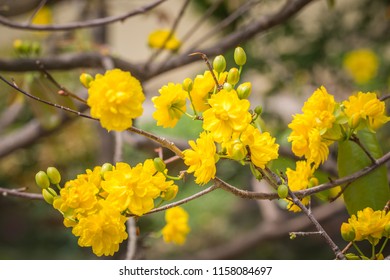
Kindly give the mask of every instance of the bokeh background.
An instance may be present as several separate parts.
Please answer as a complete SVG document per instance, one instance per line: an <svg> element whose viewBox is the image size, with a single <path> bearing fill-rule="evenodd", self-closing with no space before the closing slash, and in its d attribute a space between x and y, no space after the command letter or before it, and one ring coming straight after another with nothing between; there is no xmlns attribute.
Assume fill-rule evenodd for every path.
<svg viewBox="0 0 390 280"><path fill-rule="evenodd" d="M297 15L241 44L248 56L241 81L252 81L251 107L262 105L264 124L281 146L282 157L274 162L272 168L283 170L294 163L287 137L292 114L299 113L304 101L321 84L339 101L357 91L373 91L381 95L389 94L390 79L390 2L385 0L320 0L309 4ZM227 259L334 259L332 252L320 236L299 237L291 241L288 232L314 230L304 216L287 212L279 202L242 200L220 189L182 206L189 212L191 232L185 245L179 246L164 243L158 232L164 225L164 213L158 213L140 218L138 224L140 231L137 257L143 259ZM106 133L96 122L74 117L62 123L64 112L27 99L0 82L0 188L27 188L27 192L40 193L34 182L35 173L54 165L61 171L64 182L92 167L112 160L114 141L113 133ZM184 1L169 0L148 13L100 28L91 28L60 32L36 32L17 30L0 25L0 73L6 77L13 77L21 87L54 102L76 108L78 103L55 95L55 90L48 80L35 72L11 72L3 70L3 61L15 59L15 40L34 42L41 46L41 56L93 51L111 54L136 64L146 62L153 52L147 45L147 35L157 28L170 28L175 20ZM0 259L96 259L89 248L80 248L70 230L63 226L61 215L43 201L6 196L0 196ZM179 39L187 36L190 29L212 5L221 4L197 26L183 45L199 48L208 44L217 45L220 39L254 20L277 11L286 2L281 0L252 1L258 3L224 28L216 30L212 28L250 1L236 0L228 1L192 0L176 31ZM151 116L153 112L150 98L158 93L158 89L169 82L180 83L187 77L193 78L207 69L204 61L200 60L157 76L142 83L147 97L144 116L136 121L136 126L171 139L183 148L188 147L187 140L197 138L201 127L188 119L183 118L175 129L157 128ZM43 23L62 23L117 14L134 9L154 1L95 0L91 1L48 1L48 14L41 14L39 20ZM329 204L317 197L313 197L313 211L340 248L346 245L339 235L340 224L349 218L340 200ZM231 162L219 162L218 176L241 189L270 191L269 187L253 180L249 169ZM124 160L132 165L156 156L155 144L129 133L125 133ZM0 4L0 13L17 22L26 22L40 1L2 0ZM77 79L83 71L98 72L103 69L76 68L70 71L56 71L50 72L62 85L83 97L86 93ZM38 124L44 128L33 140L17 148L9 149L9 142L28 135L28 128ZM335 161L335 148L319 176L323 181L337 176ZM179 199L198 192L203 188L188 181L180 184ZM390 148L389 129L385 126L377 133L384 151ZM168 167L173 174L185 169L181 162L175 162ZM234 65L232 49L224 53L230 68ZM127 246L123 242L120 252L110 259L122 259ZM173 54L166 52L157 61L162 61ZM5 8L20 3L22 7ZM165 158L171 155L165 150Z"/></svg>

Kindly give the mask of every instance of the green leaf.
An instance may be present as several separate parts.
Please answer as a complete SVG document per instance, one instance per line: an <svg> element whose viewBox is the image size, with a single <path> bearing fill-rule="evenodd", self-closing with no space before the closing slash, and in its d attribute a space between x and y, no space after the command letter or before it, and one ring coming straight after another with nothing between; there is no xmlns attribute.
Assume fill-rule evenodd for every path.
<svg viewBox="0 0 390 280"><path fill-rule="evenodd" d="M379 210L383 209L385 205L390 198L390 192L385 165L381 166L369 174L358 179L350 184L345 190L343 194L344 200L349 214L352 215L365 208L370 207L374 210ZM339 176L342 177L352 174L372 164L371 160L369 158L364 152L361 147L354 142L350 141L340 141L338 144L338 168ZM370 153L376 159L382 156L382 152L376 137L376 134L367 130L360 130L357 135L361 143Z"/></svg>

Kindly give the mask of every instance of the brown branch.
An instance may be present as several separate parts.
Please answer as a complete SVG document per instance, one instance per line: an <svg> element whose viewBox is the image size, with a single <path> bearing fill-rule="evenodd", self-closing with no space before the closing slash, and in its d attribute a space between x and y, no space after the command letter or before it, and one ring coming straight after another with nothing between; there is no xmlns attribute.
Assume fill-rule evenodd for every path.
<svg viewBox="0 0 390 280"><path fill-rule="evenodd" d="M31 193L25 192L26 188L18 189L13 189L1 188L0 186L0 194L2 194L4 196L11 196L25 198L35 200L43 200L43 196L40 194L35 193Z"/></svg>
<svg viewBox="0 0 390 280"><path fill-rule="evenodd" d="M78 29L83 28L88 28L105 25L125 20L136 15L143 14L154 8L167 0L158 0L152 3L123 14L122 15L112 16L84 21L80 22L76 22L64 24L41 25L25 24L17 23L4 17L5 16L0 16L0 24L14 29L30 30L39 31L61 31Z"/></svg>

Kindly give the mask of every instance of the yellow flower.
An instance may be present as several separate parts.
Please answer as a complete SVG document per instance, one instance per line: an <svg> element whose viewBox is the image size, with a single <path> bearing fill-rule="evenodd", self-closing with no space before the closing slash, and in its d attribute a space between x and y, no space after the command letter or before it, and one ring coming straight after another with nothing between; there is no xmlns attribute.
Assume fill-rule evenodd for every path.
<svg viewBox="0 0 390 280"><path fill-rule="evenodd" d="M165 219L167 224L165 226L162 230L163 237L165 242L168 243L172 242L178 245L181 245L185 243L187 234L189 233L190 229L188 225L188 214L183 208L179 207L175 207L167 210L165 215Z"/></svg>
<svg viewBox="0 0 390 280"><path fill-rule="evenodd" d="M359 84L363 84L368 82L376 76L378 71L379 63L377 55L370 49L357 49L346 54L346 55L343 61L343 65L346 70L351 76L355 81L355 82Z"/></svg>
<svg viewBox="0 0 390 280"><path fill-rule="evenodd" d="M304 156L310 163L313 162L317 167L327 159L329 152L328 146L334 142L328 139L327 134L332 128L335 122L334 112L336 108L336 104L333 96L328 94L324 86L322 86L314 92L312 96L306 101L302 109L303 113L294 115L292 121L288 126L292 131L287 140L292 143L292 150L294 154L300 157Z"/></svg>
<svg viewBox="0 0 390 280"><path fill-rule="evenodd" d="M368 207L364 209L359 211L358 211L356 216L352 215L348 220L348 223L354 228L356 235L355 240L360 241L366 239L375 246L381 238L385 235L385 226L390 223L390 212L386 213L385 211L380 210L374 211L372 208Z"/></svg>
<svg viewBox="0 0 390 280"><path fill-rule="evenodd" d="M158 29L160 30L156 30L149 34L148 40L148 44L151 48L155 48L159 49L163 47L168 50L176 51L181 45L181 41L177 38L175 34L171 34L171 38L167 41L165 45L163 45L167 39L170 34L170 30L166 30Z"/></svg>
<svg viewBox="0 0 390 280"><path fill-rule="evenodd" d="M187 93L183 89L181 84L168 83L159 90L160 96L156 96L151 99L154 104L154 106L157 110L153 114L153 118L157 121L157 125L165 127L174 127L183 114L186 110L186 101Z"/></svg>
<svg viewBox="0 0 390 280"><path fill-rule="evenodd" d="M307 161L297 161L296 164L296 169L294 170L287 168L286 173L288 180L288 184L291 191L296 191L303 190L307 189L310 185L311 180L317 180L313 176L314 170L311 166ZM301 209L291 201L288 201L287 209L290 211L297 212L301 211ZM302 199L302 203L306 206L309 202L311 198L307 196Z"/></svg>
<svg viewBox="0 0 390 280"><path fill-rule="evenodd" d="M210 95L216 86L215 81L210 71L205 71L203 75L197 75L193 83L192 89L190 93L192 103L194 107L197 112L203 112L210 108L207 100L209 99ZM225 82L228 72L223 72L219 74L215 71L214 72L215 76L218 77L218 81L219 85L223 84Z"/></svg>
<svg viewBox="0 0 390 280"><path fill-rule="evenodd" d="M52 11L50 7L44 6L36 13L32 21L32 24L37 25L47 25L52 23Z"/></svg>
<svg viewBox="0 0 390 280"><path fill-rule="evenodd" d="M93 210L98 201L97 196L100 190L101 176L100 177L101 166L96 166L93 171L87 169L85 174L78 175L76 179L66 182L64 187L60 190L60 196L54 198L53 207L63 213L65 218L64 223L67 226L71 226L74 224L69 220L77 220L83 214L85 214Z"/></svg>
<svg viewBox="0 0 390 280"><path fill-rule="evenodd" d="M97 74L94 81L90 82L88 91L89 95L87 102L91 109L91 116L100 120L102 127L106 128L109 132L111 130L122 131L132 126L132 119L140 116L143 112L142 104L145 99L140 82L128 72L125 72L119 69L112 69L114 70L109 70L103 75Z"/></svg>
<svg viewBox="0 0 390 280"><path fill-rule="evenodd" d="M211 134L206 132L202 132L196 142L196 143L190 139L189 144L192 149L188 149L183 152L184 156L184 163L189 167L187 171L189 173L193 173L196 178L195 182L198 184L203 185L209 182L213 178L215 177L216 171L216 167L215 167L217 155L216 154L216 147Z"/></svg>
<svg viewBox="0 0 390 280"><path fill-rule="evenodd" d="M82 247L92 247L93 253L99 256L105 255L106 256L111 256L119 250L119 244L128 237L125 226L126 218L125 216L121 215L119 211L112 207L104 201L100 201L99 206L100 209L97 212L80 219L79 223L73 228L72 232L75 236L79 236L78 244Z"/></svg>
<svg viewBox="0 0 390 280"><path fill-rule="evenodd" d="M215 141L219 143L223 141L228 141L231 137L233 132L241 132L245 130L252 119L250 114L248 111L250 105L249 101L245 99L241 100L239 99L235 90L229 92L225 90L220 90L217 94L213 94L211 98L207 101L211 107L203 113L203 129L210 131L213 136Z"/></svg>
<svg viewBox="0 0 390 280"><path fill-rule="evenodd" d="M343 102L344 108L344 113L349 119L349 123L352 128L357 128L361 122L365 122L365 123L370 129L375 130L390 120L390 118L386 116L385 103L377 98L377 94L369 92L367 93L359 92L354 95L349 97L349 99Z"/></svg>

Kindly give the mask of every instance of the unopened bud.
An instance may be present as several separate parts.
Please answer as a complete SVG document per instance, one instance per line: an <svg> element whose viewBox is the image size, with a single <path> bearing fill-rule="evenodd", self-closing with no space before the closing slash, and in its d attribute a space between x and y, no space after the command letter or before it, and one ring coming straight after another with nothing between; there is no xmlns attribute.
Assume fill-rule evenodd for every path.
<svg viewBox="0 0 390 280"><path fill-rule="evenodd" d="M235 85L237 84L240 78L239 70L236 68L231 68L228 73L227 82L234 86Z"/></svg>
<svg viewBox="0 0 390 280"><path fill-rule="evenodd" d="M229 92L233 89L233 86L229 83L225 82L223 85L223 89Z"/></svg>
<svg viewBox="0 0 390 280"><path fill-rule="evenodd" d="M390 237L390 221L386 226L385 224L384 230L385 236Z"/></svg>
<svg viewBox="0 0 390 280"><path fill-rule="evenodd" d="M49 187L50 185L49 177L47 175L44 171L38 171L40 172L36 173L35 178L36 183L40 188L45 189Z"/></svg>
<svg viewBox="0 0 390 280"><path fill-rule="evenodd" d="M61 176L57 168L53 167L48 167L47 170L47 175L51 183L55 185L60 183L61 179Z"/></svg>
<svg viewBox="0 0 390 280"><path fill-rule="evenodd" d="M284 199L288 196L288 189L287 185L283 184L281 184L280 186L279 184L277 191L279 198Z"/></svg>
<svg viewBox="0 0 390 280"><path fill-rule="evenodd" d="M260 106L256 106L254 110L254 111L257 115L261 115L262 114L262 110L263 110L262 106L258 105Z"/></svg>
<svg viewBox="0 0 390 280"><path fill-rule="evenodd" d="M47 203L52 205L54 200L54 199L57 195L54 189L50 188L47 188L42 190L42 194L44 199Z"/></svg>
<svg viewBox="0 0 390 280"><path fill-rule="evenodd" d="M343 239L348 242L354 241L354 240L356 236L355 230L353 226L352 226L348 223L343 223L341 226L341 234Z"/></svg>
<svg viewBox="0 0 390 280"><path fill-rule="evenodd" d="M230 152L229 150L230 156L233 160L242 161L247 155L247 150L244 144L239 140L235 140L233 144L232 145Z"/></svg>
<svg viewBox="0 0 390 280"><path fill-rule="evenodd" d="M218 73L222 73L226 68L226 61L224 57L225 56L219 55L217 56L216 56L213 62L213 69Z"/></svg>
<svg viewBox="0 0 390 280"><path fill-rule="evenodd" d="M101 176L105 176L103 175L108 171L112 171L113 169L113 165L110 163L104 163L101 168Z"/></svg>
<svg viewBox="0 0 390 280"><path fill-rule="evenodd" d="M250 82L246 82L238 86L237 91L238 96L240 99L244 99L248 98L251 93L251 91L252 87Z"/></svg>
<svg viewBox="0 0 390 280"><path fill-rule="evenodd" d="M80 81L84 87L88 89L90 86L90 84L94 79L91 75L86 73L82 73L80 76Z"/></svg>
<svg viewBox="0 0 390 280"><path fill-rule="evenodd" d="M160 172L164 172L166 168L166 164L164 162L161 158L157 157L158 158L154 158L153 162L156 170Z"/></svg>
<svg viewBox="0 0 390 280"><path fill-rule="evenodd" d="M191 92L193 87L193 81L189 78L187 78L183 81L182 86L183 90L189 92Z"/></svg>
<svg viewBox="0 0 390 280"><path fill-rule="evenodd" d="M234 52L234 57L235 63L239 66L243 66L245 64L247 59L246 54L243 48L239 47L237 47Z"/></svg>
<svg viewBox="0 0 390 280"><path fill-rule="evenodd" d="M162 195L163 196L161 196L164 201L168 201L174 199L176 196L178 192L178 187L177 185L173 185L167 189Z"/></svg>

